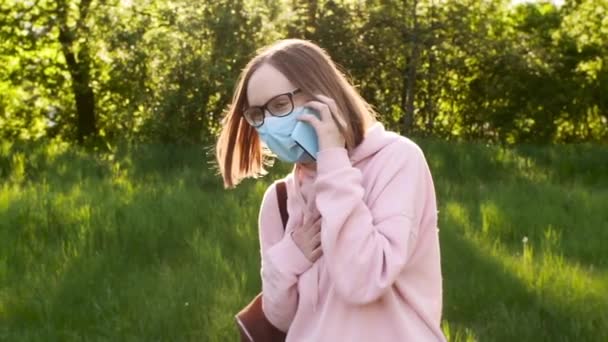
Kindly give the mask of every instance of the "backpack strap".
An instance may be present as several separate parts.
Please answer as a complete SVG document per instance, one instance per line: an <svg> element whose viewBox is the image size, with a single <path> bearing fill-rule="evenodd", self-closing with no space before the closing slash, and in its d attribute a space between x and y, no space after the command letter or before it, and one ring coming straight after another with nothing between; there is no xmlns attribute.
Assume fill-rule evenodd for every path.
<svg viewBox="0 0 608 342"><path fill-rule="evenodd" d="M279 182L277 182L276 187L277 197L279 208L280 213L283 225L283 229L285 230L289 216L287 209L287 195L286 184L283 180Z"/></svg>

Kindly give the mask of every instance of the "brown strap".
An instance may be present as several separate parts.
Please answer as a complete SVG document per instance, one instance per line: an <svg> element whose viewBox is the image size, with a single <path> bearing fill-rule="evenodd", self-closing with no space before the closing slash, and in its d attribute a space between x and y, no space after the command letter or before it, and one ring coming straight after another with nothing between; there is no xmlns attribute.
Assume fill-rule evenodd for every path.
<svg viewBox="0 0 608 342"><path fill-rule="evenodd" d="M276 189L279 208L280 213L283 225L283 229L285 230L289 216L287 209L287 194L286 185L284 181L283 181L276 183Z"/></svg>

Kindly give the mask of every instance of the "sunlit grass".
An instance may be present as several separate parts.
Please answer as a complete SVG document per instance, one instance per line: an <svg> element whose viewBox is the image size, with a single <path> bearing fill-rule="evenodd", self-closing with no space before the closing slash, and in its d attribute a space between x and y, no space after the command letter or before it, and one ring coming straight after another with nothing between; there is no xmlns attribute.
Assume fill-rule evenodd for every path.
<svg viewBox="0 0 608 342"><path fill-rule="evenodd" d="M219 341L236 340L232 315L260 289L257 222L258 205L268 183L290 170L287 165L277 165L269 176L258 181L247 181L236 190L225 191L200 148L151 146L96 156L60 144L26 147L0 145L0 340L188 340ZM608 339L608 253L604 247L608 238L608 151L598 146L521 147L509 149L473 144L449 144L432 141L420 141L433 172L439 203L444 283L444 318L442 327L450 341L596 341Z"/></svg>

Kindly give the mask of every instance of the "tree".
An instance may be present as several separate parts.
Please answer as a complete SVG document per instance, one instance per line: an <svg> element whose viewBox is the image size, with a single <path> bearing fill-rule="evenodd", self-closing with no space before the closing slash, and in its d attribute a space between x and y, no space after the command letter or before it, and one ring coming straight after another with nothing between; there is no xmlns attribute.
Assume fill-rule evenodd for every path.
<svg viewBox="0 0 608 342"><path fill-rule="evenodd" d="M68 70L71 76L72 82L72 89L76 105L77 123L77 139L79 143L83 143L86 138L97 133L95 110L95 96L91 84L91 59L88 38L88 28L86 22L91 3L91 0L81 0L73 6L65 0L56 0L54 9L50 14L55 15L57 19L58 37ZM69 25L70 7L76 7L77 11L74 25Z"/></svg>
<svg viewBox="0 0 608 342"><path fill-rule="evenodd" d="M608 138L608 87L607 0L572 0L559 7L547 2L512 5L510 1L437 0L370 0L362 1L328 0L305 1L251 0L196 2L184 0L40 0L34 1L0 0L0 136L5 139L33 140L56 136L83 144L89 136L110 149L117 141L210 144L214 142L224 111L229 103L237 76L256 49L279 38L296 37L313 40L325 48L379 113L379 119L390 129L409 135L431 135L447 139L478 139L486 141L513 143L517 142L598 141Z"/></svg>

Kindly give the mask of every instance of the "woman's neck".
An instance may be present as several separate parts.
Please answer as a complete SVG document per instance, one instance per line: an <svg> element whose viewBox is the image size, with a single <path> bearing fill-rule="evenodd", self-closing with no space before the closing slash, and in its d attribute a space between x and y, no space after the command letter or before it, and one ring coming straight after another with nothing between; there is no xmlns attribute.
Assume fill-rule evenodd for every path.
<svg viewBox="0 0 608 342"><path fill-rule="evenodd" d="M304 163L299 163L300 167L302 167L304 170L312 172L316 172L316 162L308 162Z"/></svg>

